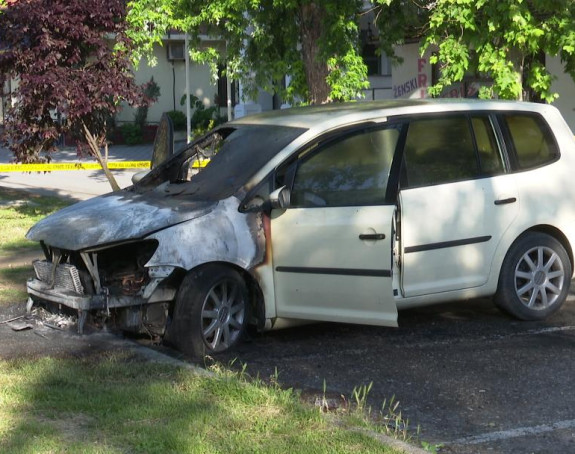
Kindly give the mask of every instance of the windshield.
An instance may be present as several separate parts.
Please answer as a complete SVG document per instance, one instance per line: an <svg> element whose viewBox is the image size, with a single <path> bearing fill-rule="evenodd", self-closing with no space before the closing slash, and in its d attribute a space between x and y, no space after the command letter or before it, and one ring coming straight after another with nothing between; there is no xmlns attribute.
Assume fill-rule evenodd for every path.
<svg viewBox="0 0 575 454"><path fill-rule="evenodd" d="M149 190L165 183L164 191L173 194L186 194L198 196L204 200L221 200L234 194L261 168L287 145L307 130L307 129L272 125L231 125L219 128L185 148L171 159L152 171L135 186L135 190Z"/></svg>

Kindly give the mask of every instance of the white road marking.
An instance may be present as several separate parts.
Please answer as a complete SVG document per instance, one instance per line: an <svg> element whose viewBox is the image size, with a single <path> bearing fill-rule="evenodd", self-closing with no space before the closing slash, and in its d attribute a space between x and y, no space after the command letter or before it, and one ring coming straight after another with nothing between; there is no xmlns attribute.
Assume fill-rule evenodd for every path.
<svg viewBox="0 0 575 454"><path fill-rule="evenodd" d="M479 435L466 437L454 440L450 442L445 442L444 445L470 445L495 442L507 439L541 434L558 430L570 429L575 428L575 420L567 420L563 421L559 421L551 424L547 424L530 427L523 427L502 431L493 432Z"/></svg>

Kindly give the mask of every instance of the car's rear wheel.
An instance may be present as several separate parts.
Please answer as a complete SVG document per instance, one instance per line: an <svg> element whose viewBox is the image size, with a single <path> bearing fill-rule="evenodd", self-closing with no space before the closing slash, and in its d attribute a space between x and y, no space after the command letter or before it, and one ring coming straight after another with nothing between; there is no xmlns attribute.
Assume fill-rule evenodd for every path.
<svg viewBox="0 0 575 454"><path fill-rule="evenodd" d="M521 237L515 241L508 252L502 266L495 302L501 309L517 318L524 320L542 320L558 310L566 299L569 289L572 272L572 265L565 249L559 241L547 234L536 232L532 232Z"/></svg>
<svg viewBox="0 0 575 454"><path fill-rule="evenodd" d="M227 351L234 346L244 337L249 316L249 297L244 280L238 272L231 268L217 264L210 264L190 272L184 279L178 292L172 319L167 335L168 341L184 352L198 357Z"/></svg>

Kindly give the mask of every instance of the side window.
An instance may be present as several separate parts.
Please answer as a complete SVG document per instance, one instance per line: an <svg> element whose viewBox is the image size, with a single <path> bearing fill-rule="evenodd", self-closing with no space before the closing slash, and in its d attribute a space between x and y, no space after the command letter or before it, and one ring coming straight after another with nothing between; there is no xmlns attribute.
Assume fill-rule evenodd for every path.
<svg viewBox="0 0 575 454"><path fill-rule="evenodd" d="M390 127L385 129L360 133L335 140L314 150L309 150L301 156L295 176L291 196L291 206L297 207L381 205L385 203L385 196L391 165L400 133L399 127Z"/></svg>
<svg viewBox="0 0 575 454"><path fill-rule="evenodd" d="M480 175L480 169L468 118L466 115L439 118L416 119L410 122L406 140L405 153L406 174L408 187L417 187L464 180L474 178Z"/></svg>
<svg viewBox="0 0 575 454"><path fill-rule="evenodd" d="M487 175L496 175L503 174L505 170L503 162L490 118L487 116L474 116L471 120L478 152L482 174Z"/></svg>
<svg viewBox="0 0 575 454"><path fill-rule="evenodd" d="M543 119L536 115L530 114L516 113L518 114L511 114L503 115L503 120L509 134L519 169L523 170L540 166L551 162L555 160L559 157L559 151L552 134Z"/></svg>

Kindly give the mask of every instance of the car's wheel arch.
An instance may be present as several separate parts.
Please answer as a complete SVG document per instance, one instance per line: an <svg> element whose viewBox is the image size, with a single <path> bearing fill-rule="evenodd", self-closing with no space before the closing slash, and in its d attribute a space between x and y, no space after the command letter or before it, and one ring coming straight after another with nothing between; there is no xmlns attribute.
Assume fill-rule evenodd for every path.
<svg viewBox="0 0 575 454"><path fill-rule="evenodd" d="M537 232L546 234L554 238L559 241L567 253L573 270L574 261L573 250L570 242L565 234L559 229L557 227L545 224L541 224L533 227L524 232L522 235L526 234L530 232Z"/></svg>
<svg viewBox="0 0 575 454"><path fill-rule="evenodd" d="M538 224L525 229L520 233L501 241L499 246L498 251L495 255L490 282L491 282L494 293L497 289L502 269L503 263L506 257L513 245L515 243L527 235L534 233L544 233L559 241L567 253L572 269L574 268L574 255L571 243L563 231L555 226L547 224Z"/></svg>
<svg viewBox="0 0 575 454"><path fill-rule="evenodd" d="M246 285L249 294L249 298L251 306L251 313L252 319L249 324L254 325L261 331L265 322L265 309L263 293L259 284L252 274L247 270L232 262L218 261L210 261L198 265L188 270L179 267L176 275L177 282L176 284L179 289L185 276L190 273L200 271L203 269L215 266L229 268L239 273L243 279ZM175 299L172 303L172 311L175 304Z"/></svg>
<svg viewBox="0 0 575 454"><path fill-rule="evenodd" d="M565 234L555 227L547 225L538 225L523 232L509 246L499 272L497 289L493 297L494 303L504 312L520 320L543 320L560 309L568 294L570 282L573 274L573 260L571 246Z"/></svg>

